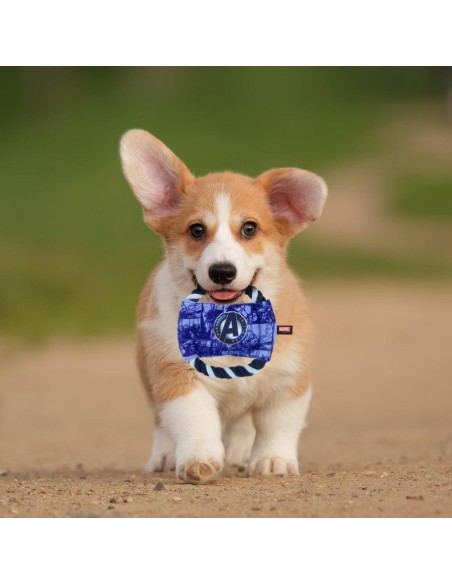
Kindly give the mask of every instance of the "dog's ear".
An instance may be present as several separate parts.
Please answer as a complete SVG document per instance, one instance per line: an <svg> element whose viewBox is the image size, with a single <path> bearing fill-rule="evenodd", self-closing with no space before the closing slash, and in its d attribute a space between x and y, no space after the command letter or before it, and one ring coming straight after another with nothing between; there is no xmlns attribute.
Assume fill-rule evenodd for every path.
<svg viewBox="0 0 452 584"><path fill-rule="evenodd" d="M179 203L180 197L186 187L194 181L194 177L180 159L162 142L144 130L133 129L125 133L120 141L120 154L124 174L135 195L143 207L145 223L155 231L159 232L163 220L173 214Z"/></svg>
<svg viewBox="0 0 452 584"><path fill-rule="evenodd" d="M283 168L270 170L262 174L256 179L266 189L273 212L278 222L282 225L284 232L291 236L303 230L309 223L317 220L321 215L327 195L327 186L322 178L310 172L296 168Z"/></svg>

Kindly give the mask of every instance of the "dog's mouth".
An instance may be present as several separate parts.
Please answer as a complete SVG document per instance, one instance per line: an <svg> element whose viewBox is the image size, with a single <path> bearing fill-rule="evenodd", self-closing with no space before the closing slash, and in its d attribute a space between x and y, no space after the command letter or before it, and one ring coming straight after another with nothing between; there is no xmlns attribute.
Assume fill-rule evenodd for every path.
<svg viewBox="0 0 452 584"><path fill-rule="evenodd" d="M240 290L223 288L210 290L205 290L198 282L194 273L192 273L192 278L194 283L197 288L201 288L210 298L216 302L225 304L233 302L242 296L247 288ZM257 276L258 271L256 271L250 283L247 287L253 285Z"/></svg>

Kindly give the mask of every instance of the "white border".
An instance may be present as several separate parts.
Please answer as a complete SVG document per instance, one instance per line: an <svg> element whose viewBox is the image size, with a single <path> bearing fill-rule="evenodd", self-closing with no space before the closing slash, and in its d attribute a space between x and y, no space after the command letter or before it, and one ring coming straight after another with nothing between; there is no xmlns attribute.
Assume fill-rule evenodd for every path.
<svg viewBox="0 0 452 584"><path fill-rule="evenodd" d="M365 2L356 0L277 0L230 0L226 2L172 0L158 3L147 0L110 1L88 0L62 2L54 0L19 0L2 4L2 28L0 38L0 64L7 65L322 65L451 65L450 24L452 20L452 4L445 0L431 0L427 3L404 0L385 0Z"/></svg>
<svg viewBox="0 0 452 584"><path fill-rule="evenodd" d="M75 519L71 520L3 519L0 523L1 579L5 582L39 582L54 583L158 581L196 582L207 580L220 583L287 582L327 583L334 582L377 584L384 582L449 582L451 577L450 552L450 530L452 521L433 519L405 520L389 519L385 520L279 519L204 520L198 519Z"/></svg>
<svg viewBox="0 0 452 584"><path fill-rule="evenodd" d="M215 3L205 0L154 3L148 1L90 2L20 1L2 4L1 65L378 65L451 65L450 33L451 11L450 2L433 0L428 3L383 0L379 2L335 1L298 2L285 0L253 2L244 0ZM4 520L0 520L1 580L7 582L129 582L137 579L146 581L159 577L166 580L191 581L208 578L217 582L292 581L299 578L307 582L428 582L450 581L450 520L87 520Z"/></svg>

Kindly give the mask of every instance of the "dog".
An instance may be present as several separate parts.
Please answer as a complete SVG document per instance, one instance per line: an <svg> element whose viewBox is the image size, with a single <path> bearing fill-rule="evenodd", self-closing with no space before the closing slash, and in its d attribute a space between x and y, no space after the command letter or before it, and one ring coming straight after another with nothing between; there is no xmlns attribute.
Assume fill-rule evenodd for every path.
<svg viewBox="0 0 452 584"><path fill-rule="evenodd" d="M213 480L225 465L247 465L247 475L299 475L298 446L312 394L310 369L313 355L313 329L302 290L285 260L288 240L320 217L327 195L327 188L323 179L313 173L296 168L272 169L255 178L227 171L196 178L182 161L162 142L146 131L136 129L125 132L120 143L120 154L124 176L142 207L145 224L163 238L166 258L153 272L144 287L139 301L137 323L137 352L140 375L155 411L155 428L152 452L146 470L151 473L173 470L182 481L197 484ZM228 379L214 379L197 372L180 355L177 336L178 315L182 301L196 285L201 287L208 301L219 304L248 301L243 292L252 283L271 301L279 325L292 325L293 334L277 336L272 358L265 368L252 377ZM221 366L232 366L249 360L227 356L206 361Z"/></svg>

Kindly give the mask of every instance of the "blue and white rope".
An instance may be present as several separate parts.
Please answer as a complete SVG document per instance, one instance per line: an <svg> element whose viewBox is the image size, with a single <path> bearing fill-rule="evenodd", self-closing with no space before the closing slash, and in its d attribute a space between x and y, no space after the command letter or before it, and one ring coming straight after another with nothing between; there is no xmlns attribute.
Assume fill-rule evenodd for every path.
<svg viewBox="0 0 452 584"><path fill-rule="evenodd" d="M249 377L261 370L265 366L266 362L260 359L254 359L248 365L225 367L211 366L207 364L199 357L197 357L187 362L197 371L211 378L226 379ZM261 292L255 287L251 285L246 288L245 293L249 296L253 303L264 302L265 298ZM202 288L198 287L189 294L185 299L197 303L206 293Z"/></svg>

